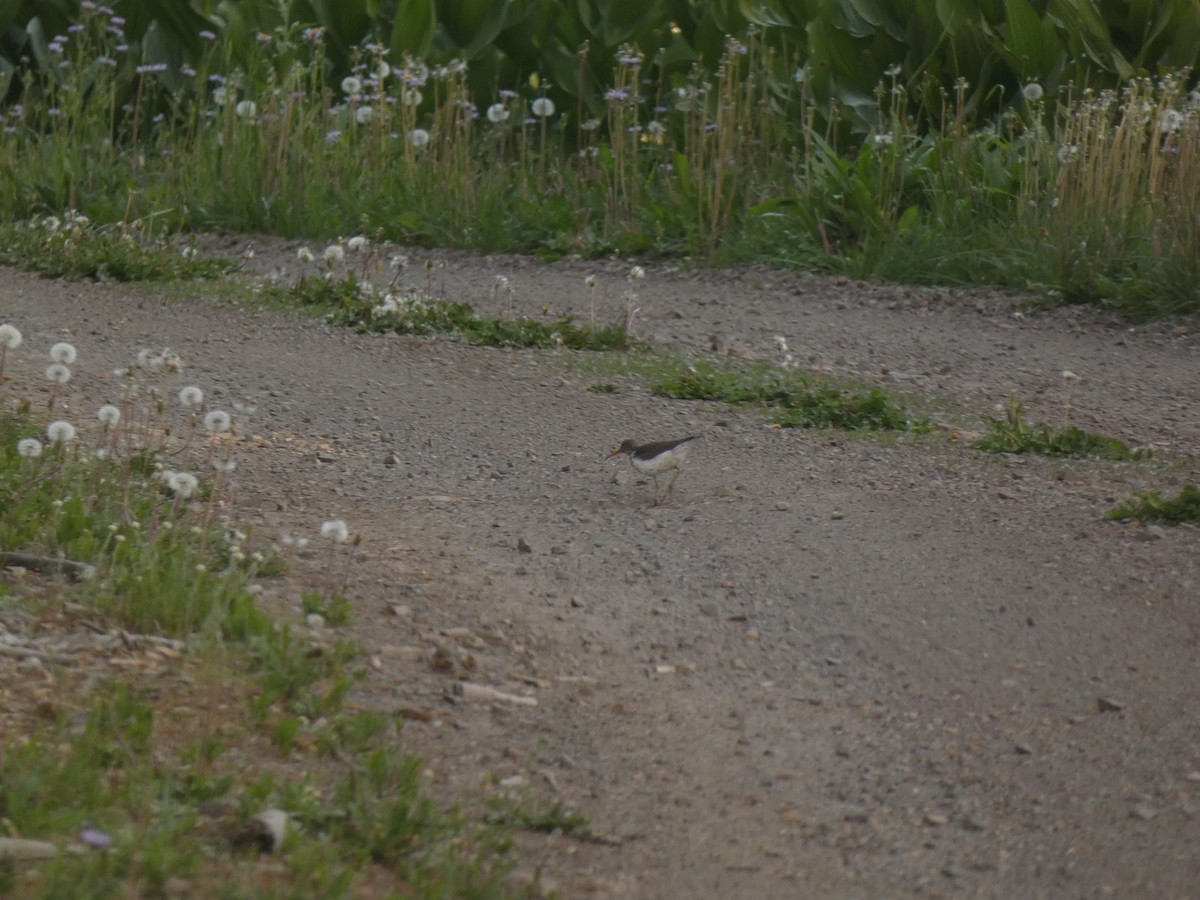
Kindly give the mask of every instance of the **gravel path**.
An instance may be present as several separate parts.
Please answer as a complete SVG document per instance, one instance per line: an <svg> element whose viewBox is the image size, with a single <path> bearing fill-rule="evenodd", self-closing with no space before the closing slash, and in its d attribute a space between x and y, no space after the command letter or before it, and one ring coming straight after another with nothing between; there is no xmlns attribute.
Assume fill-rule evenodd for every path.
<svg viewBox="0 0 1200 900"><path fill-rule="evenodd" d="M529 836L521 868L568 897L1194 897L1200 875L1200 564L1194 528L1154 529L1105 522L1103 512L1138 489L1172 493L1195 476L1200 387L1197 338L1183 322L1130 327L1089 308L1020 313L1018 299L988 292L898 287L763 270L689 271L651 265L638 285L638 334L692 353L718 347L770 359L782 334L801 363L912 394L933 415L969 428L1015 393L1035 420L1060 421L1066 368L1082 376L1071 398L1074 423L1167 452L1151 464L984 456L936 435L907 439L768 429L756 415L719 405L661 400L566 353L487 350L443 340L358 335L310 319L153 289L53 282L6 269L0 319L18 324L27 342L8 367L19 379L40 374L44 349L65 338L79 345L78 416L109 400L109 372L145 346L175 348L216 404L246 399L258 405L237 474L241 515L264 537L314 533L322 518L343 517L363 536L351 575L352 633L376 663L356 701L416 713L403 735L445 797L471 798L487 772L584 812L590 837ZM498 274L508 278L517 312L590 315L585 276L595 273L601 316L617 316L629 266L409 250L413 285L432 278L443 295L494 310ZM650 486L610 452L625 436L644 440L700 434L669 504L649 508ZM297 244L259 240L252 265L260 275L292 268ZM536 706L455 694L464 681L538 701ZM317 552L296 561L296 578L328 578L328 561ZM624 385L616 395L586 389L608 379Z"/></svg>

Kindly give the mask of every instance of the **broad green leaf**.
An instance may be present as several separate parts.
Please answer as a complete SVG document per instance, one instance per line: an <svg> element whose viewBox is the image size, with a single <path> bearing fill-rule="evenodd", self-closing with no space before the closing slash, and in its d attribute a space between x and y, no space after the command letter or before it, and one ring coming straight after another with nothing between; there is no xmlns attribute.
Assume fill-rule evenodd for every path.
<svg viewBox="0 0 1200 900"><path fill-rule="evenodd" d="M1025 79L1036 78L1045 79L1056 66L1062 54L1062 48L1054 24L1048 17L1044 19L1038 16L1028 0L1005 0L1007 22L1005 48L1015 69Z"/></svg>
<svg viewBox="0 0 1200 900"><path fill-rule="evenodd" d="M437 7L438 22L458 45L463 58L472 59L483 49L492 44L506 21L511 4L510 0L439 0Z"/></svg>
<svg viewBox="0 0 1200 900"><path fill-rule="evenodd" d="M400 60L406 52L419 59L425 57L432 44L436 22L436 16L434 0L399 0L396 7L389 46L391 50L393 60Z"/></svg>

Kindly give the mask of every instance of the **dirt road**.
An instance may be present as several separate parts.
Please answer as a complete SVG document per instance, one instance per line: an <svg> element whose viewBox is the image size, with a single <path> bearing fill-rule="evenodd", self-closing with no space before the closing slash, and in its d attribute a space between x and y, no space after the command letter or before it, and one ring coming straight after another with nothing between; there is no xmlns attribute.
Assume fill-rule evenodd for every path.
<svg viewBox="0 0 1200 900"><path fill-rule="evenodd" d="M1034 419L1057 423L1064 413L1063 369L1081 376L1072 398L1072 422L1161 452L1157 461L1124 464L984 455L937 435L902 439L769 429L757 415L720 405L662 400L565 352L496 351L442 340L358 335L309 319L182 296L180 291L55 282L4 270L0 316L25 332L28 370L41 372L40 352L59 339L79 346L77 415L110 398L111 372L144 347L172 346L215 405L245 399L258 406L248 430L266 441L243 452L238 471L240 514L262 538L315 533L322 519L341 516L364 538L351 573L352 635L378 663L355 702L433 711L435 722L410 722L403 736L427 760L434 789L450 799L479 795L482 777L526 779L534 797L563 800L589 818L593 840L530 836L522 869L568 897L694 898L855 897L1194 897L1200 889L1200 571L1196 530L1107 523L1104 511L1139 489L1170 493L1197 477L1194 454L1200 432L1200 344L1184 322L1131 327L1090 308L1020 313L1017 297L869 284L769 271L689 272L651 264L638 287L638 334L691 353L718 345L772 360L781 334L801 364L908 393L931 415L970 428L1015 393ZM516 312L591 314L585 277L596 274L601 316L619 315L629 266L410 251L413 282L493 311L497 275L508 277ZM701 434L669 504L648 508L649 491L624 460L604 458L624 438L651 439ZM446 702L460 678L537 699L537 706ZM292 267L297 244L259 241L253 264L261 274ZM299 577L327 578L320 550L294 562ZM437 646L457 661L449 673L428 664ZM588 391L598 381L617 382L617 394Z"/></svg>

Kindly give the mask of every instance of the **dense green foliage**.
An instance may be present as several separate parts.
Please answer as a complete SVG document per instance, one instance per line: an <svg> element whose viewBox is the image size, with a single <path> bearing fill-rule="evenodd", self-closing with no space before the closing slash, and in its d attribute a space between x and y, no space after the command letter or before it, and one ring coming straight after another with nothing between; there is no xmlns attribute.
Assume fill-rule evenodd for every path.
<svg viewBox="0 0 1200 900"><path fill-rule="evenodd" d="M1104 302L1139 317L1200 307L1200 103L1187 70L1200 50L1200 0L1115 4L1067 0L816 0L752 3L429 0L114 1L120 16L92 2L14 3L0 23L1 152L14 163L0 173L0 215L15 219L79 210L94 221L155 230L221 228L328 237L366 231L404 242L559 254L664 253L722 261L750 260L936 283L987 282L1033 291L1053 300Z"/></svg>
<svg viewBox="0 0 1200 900"><path fill-rule="evenodd" d="M1189 522L1200 522L1200 487L1190 484L1184 486L1178 495L1172 498L1164 498L1155 492L1150 491L1124 504L1119 505L1107 513L1108 518L1114 520L1135 519L1144 522L1163 522L1174 525Z"/></svg>

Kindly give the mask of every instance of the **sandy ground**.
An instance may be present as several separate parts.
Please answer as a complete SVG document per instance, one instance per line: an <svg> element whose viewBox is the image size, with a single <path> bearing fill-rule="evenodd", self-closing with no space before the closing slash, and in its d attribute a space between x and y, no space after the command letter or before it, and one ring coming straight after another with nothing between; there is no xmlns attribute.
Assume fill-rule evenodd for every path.
<svg viewBox="0 0 1200 900"><path fill-rule="evenodd" d="M979 454L940 434L908 439L769 429L755 413L713 404L661 400L577 354L481 349L448 340L359 335L318 321L166 289L57 282L0 270L0 319L20 326L26 342L8 363L18 378L40 373L49 344L66 338L79 346L74 407L81 419L112 398L112 372L145 347L172 346L215 405L247 400L257 406L237 473L240 516L263 538L315 533L322 519L342 517L363 537L348 577L355 618L347 629L377 665L353 699L383 709L424 711L403 730L406 745L426 758L435 792L460 800L478 794L484 777L525 779L533 797L562 800L589 818L589 837L530 836L520 870L568 897L698 898L855 897L1194 898L1200 886L1200 562L1193 527L1153 529L1104 521L1113 503L1148 487L1170 494L1196 476L1200 372L1197 336L1181 321L1133 327L1092 308L1022 313L1019 298L987 292L909 288L763 270L705 271L650 264L638 285L637 334L688 353L722 349L775 360L774 335L784 335L800 364L902 391L933 416L972 429L1015 393L1036 421L1062 419L1066 368L1081 376L1072 396L1072 422L1160 452L1155 463L1063 461ZM510 281L500 306L527 314L620 315L628 263L555 262L412 250L404 281L494 311L499 274ZM623 459L604 458L624 437L647 440L700 434L670 502L651 509L649 489ZM251 272L293 277L296 243L258 241ZM537 706L461 701L454 689L462 680L537 699ZM294 560L294 578L331 579L327 557L318 548ZM237 254L245 242L212 240L220 251ZM617 394L588 391L597 382L617 382Z"/></svg>

